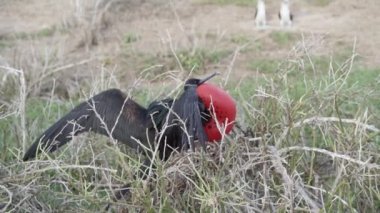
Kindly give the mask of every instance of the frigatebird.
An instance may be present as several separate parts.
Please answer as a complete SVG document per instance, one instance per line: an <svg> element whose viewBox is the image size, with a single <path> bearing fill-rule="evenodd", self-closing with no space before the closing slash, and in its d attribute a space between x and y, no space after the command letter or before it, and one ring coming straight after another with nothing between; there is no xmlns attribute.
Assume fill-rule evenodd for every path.
<svg viewBox="0 0 380 213"><path fill-rule="evenodd" d="M104 91L79 104L67 114L46 130L32 145L23 157L24 162L31 159L42 151L53 152L71 140L76 135L90 131L108 136L138 150L143 146L147 147L158 148L160 158L165 161L174 150L181 150L190 148L194 149L194 141L198 140L205 150L206 141L218 141L221 137L219 127L223 125L226 127L224 133L228 133L232 128L236 113L235 102L225 91L211 84L205 82L215 76L217 72L202 80L194 78L186 80L182 95L177 99L169 98L152 102L146 109L117 89L112 89Z"/></svg>

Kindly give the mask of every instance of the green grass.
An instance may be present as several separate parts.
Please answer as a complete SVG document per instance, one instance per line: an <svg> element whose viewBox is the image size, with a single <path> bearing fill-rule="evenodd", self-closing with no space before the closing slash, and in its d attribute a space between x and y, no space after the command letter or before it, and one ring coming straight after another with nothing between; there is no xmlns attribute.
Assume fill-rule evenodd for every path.
<svg viewBox="0 0 380 213"><path fill-rule="evenodd" d="M40 39L45 37L49 37L53 36L57 32L61 34L66 33L66 29L62 28L59 28L55 26L49 26L51 27L46 27L41 29L37 31L31 32L18 32L14 34L9 36L10 38L14 39L18 39L22 40L27 39Z"/></svg>
<svg viewBox="0 0 380 213"><path fill-rule="evenodd" d="M380 89L380 83L379 85L380 79L380 69L378 68L373 68L369 69L364 67L360 67L356 69L355 69L347 80L348 85L355 85L358 87L364 88L368 88L368 89L372 88L375 90Z"/></svg>
<svg viewBox="0 0 380 213"><path fill-rule="evenodd" d="M253 61L249 62L248 67L248 69L253 70L251 71L267 74L272 74L276 72L280 63L280 61L275 59L256 59Z"/></svg>
<svg viewBox="0 0 380 213"><path fill-rule="evenodd" d="M124 57L129 58L133 57L136 58L135 62L138 67L136 74L144 76L144 78L157 80L162 79L160 76L165 77L165 73L168 70L177 70L182 68L186 72L194 71L193 72L198 74L207 72L210 68L217 67L221 61L231 55L232 51L225 49L217 49L213 50L205 49L196 49L195 51L191 51L187 49L176 51L176 58L172 53L155 55L150 54L136 53L126 53Z"/></svg>
<svg viewBox="0 0 380 213"><path fill-rule="evenodd" d="M46 27L48 28L44 28L36 32L34 35L39 38L42 37L49 37L53 35L57 30L56 27Z"/></svg>
<svg viewBox="0 0 380 213"><path fill-rule="evenodd" d="M295 33L283 31L275 31L271 33L270 32L270 37L276 44L281 46L288 45L295 41L297 39L297 35Z"/></svg>
<svg viewBox="0 0 380 213"><path fill-rule="evenodd" d="M123 39L124 43L124 44L128 44L138 41L140 39L139 36L134 33L129 33L125 34Z"/></svg>
<svg viewBox="0 0 380 213"><path fill-rule="evenodd" d="M52 101L48 101L36 99L29 99L27 102L26 114L25 115L28 128L28 140L32 141L38 136L42 133L40 128L46 128L56 121L65 114L72 108L72 104L68 103L65 104L61 102L59 103ZM0 157L1 160L6 161L15 160L13 153L17 153L22 147L21 134L22 129L20 129L18 116L11 116L6 119L0 120L0 139L2 139L3 143L0 143L0 150L3 150L5 154ZM11 149L16 148L11 152L4 150ZM14 145L11 145L10 141L13 141ZM38 124L38 129L36 128Z"/></svg>
<svg viewBox="0 0 380 213"><path fill-rule="evenodd" d="M312 0L307 3L309 3L316 6L323 7L327 6L332 2L334 1L332 0Z"/></svg>
<svg viewBox="0 0 380 213"><path fill-rule="evenodd" d="M201 71L205 71L208 65L217 64L224 58L231 54L231 51L227 50L214 50L198 49L194 52L190 52L186 50L184 51L180 51L178 54L178 58L182 66L186 71L190 71L192 70L196 72Z"/></svg>
<svg viewBox="0 0 380 213"><path fill-rule="evenodd" d="M240 34L236 34L238 35L233 35L231 38L231 42L232 42L239 45L243 45L249 43L250 43L251 39L246 35Z"/></svg>
<svg viewBox="0 0 380 213"><path fill-rule="evenodd" d="M0 50L11 46L11 42L7 40L0 38Z"/></svg>
<svg viewBox="0 0 380 213"><path fill-rule="evenodd" d="M27 131L29 144L51 124L84 99L80 98L70 101L47 100L40 97L28 97L26 111L27 129L20 129L19 114L0 120L0 141L0 149L4 154L0 158L0 184L13 194L12 201L7 210L20 211L37 208L47 211L101 211L109 202L113 202L110 184L131 184L133 194L129 199L116 202L113 206L115 211L125 208L143 212L173 212L177 211L192 212L239 212L270 211L268 204L277 212L285 212L293 209L310 211L307 199L299 193L289 194L289 190L295 192L304 191L325 212L350 212L354 211L373 212L380 211L378 180L379 168L369 168L380 165L380 134L343 120L352 119L380 128L380 101L379 69L371 69L354 64L351 70L346 62L348 51L333 56L311 56L313 67L306 56L289 60L267 59L248 63L249 68L262 74L241 79L232 73L232 80L225 87L236 101L238 108L238 123L242 128L224 139L221 149L216 146L216 152L205 155L198 151L174 156L166 162L156 160L155 176L147 183L134 177L143 159L141 155L123 145L112 145L107 137L94 134L87 134L76 137L74 142L47 156L42 156L40 161L25 163L17 160L22 155L20 133ZM212 64L216 64L229 55L229 51L196 50L194 54L187 51L178 52L178 56L185 71L197 66L197 72ZM145 106L152 100L166 97L173 88L173 80L157 81L147 78L145 83L132 91L133 99ZM173 63L173 56L148 57L138 54L134 56L142 60L149 60L154 64L164 62ZM6 203L10 196L0 187L0 203ZM6 100L18 101L17 92L12 92ZM307 121L311 118L333 118L339 120ZM17 109L17 103L14 108L8 108L5 112ZM18 85L9 83L16 91ZM252 139L258 137L263 137L259 142ZM100 85L90 85L98 89ZM330 70L330 57L333 61ZM86 92L92 89L83 88ZM255 134L249 133L248 128ZM287 189L292 186L297 188Z"/></svg>

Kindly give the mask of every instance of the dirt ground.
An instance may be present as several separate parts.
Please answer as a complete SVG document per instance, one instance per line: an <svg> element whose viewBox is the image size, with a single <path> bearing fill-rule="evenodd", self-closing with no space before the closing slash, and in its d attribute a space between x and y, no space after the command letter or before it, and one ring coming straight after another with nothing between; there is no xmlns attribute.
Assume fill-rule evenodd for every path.
<svg viewBox="0 0 380 213"><path fill-rule="evenodd" d="M234 61L235 76L244 76L253 74L244 64L248 61L270 58L284 59L291 49L302 36L318 40L323 38L323 46L315 51L325 55L333 55L343 49L353 49L354 43L363 65L370 67L380 66L380 53L377 49L380 45L380 18L376 17L380 6L378 0L331 0L331 3L322 6L312 3L317 1L295 0L290 2L295 17L294 26L290 29L281 29L277 18L278 0L267 1L267 10L269 25L264 31L255 28L253 19L255 7L230 4L204 4L199 1L187 1L183 0L171 1L156 0L139 2L124 0L115 1L65 0L0 0L0 62L31 72L44 66L35 64L45 64L45 67L57 67L68 66L67 73L77 73L75 78L88 77L88 73L79 71L76 64L87 64L86 60L100 62L96 65L91 62L91 66L99 68L100 64L112 65L118 72L120 78L131 79L147 67L142 65L149 59L160 58L158 64L165 63L167 55L182 49L194 50L198 48L215 49L227 49L233 52L244 46L244 41L248 41L250 45L261 44L260 48L239 54ZM299 39L286 45L279 45L268 39L271 32L282 31L297 34ZM217 66L209 67L226 73L233 57L229 56ZM230 42L235 39L243 42ZM164 67L170 70L174 67Z"/></svg>

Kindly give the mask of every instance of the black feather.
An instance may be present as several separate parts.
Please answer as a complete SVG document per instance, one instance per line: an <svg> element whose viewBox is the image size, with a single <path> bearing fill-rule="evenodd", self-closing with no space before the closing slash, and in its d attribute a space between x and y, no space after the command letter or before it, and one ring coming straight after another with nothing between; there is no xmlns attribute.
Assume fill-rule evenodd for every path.
<svg viewBox="0 0 380 213"><path fill-rule="evenodd" d="M51 153L71 140L73 136L90 131L108 136L133 148L138 149L140 146L136 139L145 146L150 147L155 147L158 143L161 159L167 159L173 150L191 147L194 149L194 140L198 139L204 149L207 138L202 125L209 119L209 114L202 103L199 99L196 92L196 88L200 80L196 79L191 79L186 82L185 89L183 93L177 100L167 99L152 102L146 109L129 98L119 90L115 89L108 90L100 93L91 98L87 101L80 104L46 130L33 144L24 155L23 160L26 161L33 158L43 150ZM156 135L160 133L164 135Z"/></svg>
<svg viewBox="0 0 380 213"><path fill-rule="evenodd" d="M147 120L152 119L152 123L148 123L147 128L155 128L162 129L162 128L164 124L170 108L172 107L173 103L173 99L168 99L170 98L159 101L155 101L151 103L148 107L147 112Z"/></svg>
<svg viewBox="0 0 380 213"><path fill-rule="evenodd" d="M207 137L202 125L211 118L210 114L197 96L196 87L216 75L216 73L202 80L196 79L191 79L186 82L183 94L177 100L167 99L152 102L146 109L129 98L119 90L113 89L102 92L77 106L45 131L32 145L24 155L23 160L26 161L36 157L42 150L50 152L54 151L68 142L76 135L85 132L91 131L111 137L136 149L139 149L140 143L147 147L153 147L158 146L160 159L166 160L174 150L186 149L190 146L194 150L195 146L193 142L197 139L205 150ZM148 157L141 168L140 178L145 178L152 159ZM129 186L124 189L120 190L121 196L115 196L119 198L129 193Z"/></svg>
<svg viewBox="0 0 380 213"><path fill-rule="evenodd" d="M190 80L186 81L185 90L183 94L180 98L177 103L174 107L175 111L179 114L180 118L184 121L185 125L183 128L181 139L181 142L184 149L192 148L193 152L195 147L194 140L197 139L205 150L206 146L206 142L207 138L202 123L202 118L201 111L199 107L199 99L196 92L197 82L193 82Z"/></svg>
<svg viewBox="0 0 380 213"><path fill-rule="evenodd" d="M123 94L120 90L112 89L103 92L78 105L66 115L45 131L34 143L25 154L23 160L26 161L34 157L42 150L52 152L72 140L72 137L81 133L91 131L108 136L125 143L132 147L136 148L140 145L131 137L132 135L143 142L146 135L145 127L147 120L146 118L147 110L136 103Z"/></svg>

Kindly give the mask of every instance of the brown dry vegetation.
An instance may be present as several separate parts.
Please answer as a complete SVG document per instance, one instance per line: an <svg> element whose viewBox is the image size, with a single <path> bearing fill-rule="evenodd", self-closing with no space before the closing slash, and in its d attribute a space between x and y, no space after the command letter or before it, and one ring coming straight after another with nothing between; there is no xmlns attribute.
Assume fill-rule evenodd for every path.
<svg viewBox="0 0 380 213"><path fill-rule="evenodd" d="M277 18L278 1L268 1L269 27L264 30L254 29L254 0L180 0L172 1L158 0L144 1L122 0L0 0L0 151L0 211L31 212L47 212L102 211L108 203L113 203L111 211L152 212L272 212L283 211L372 212L380 212L380 68L380 19L376 17L380 4L375 0L293 0L292 4L295 17L294 28L280 29ZM176 154L167 162L156 161L157 169L148 182L133 179L141 163L141 156L122 145L114 145L108 138L91 134L81 135L60 151L29 163L20 162L24 151L45 129L77 103L104 89L116 87L132 94L133 98L144 105L155 99L174 95L188 76L201 76L214 71L222 72L222 76L212 81L230 92L238 102L238 127L219 144L211 144L207 155L200 152ZM128 183L132 184L132 197L116 202L112 199L114 189Z"/></svg>

